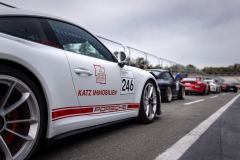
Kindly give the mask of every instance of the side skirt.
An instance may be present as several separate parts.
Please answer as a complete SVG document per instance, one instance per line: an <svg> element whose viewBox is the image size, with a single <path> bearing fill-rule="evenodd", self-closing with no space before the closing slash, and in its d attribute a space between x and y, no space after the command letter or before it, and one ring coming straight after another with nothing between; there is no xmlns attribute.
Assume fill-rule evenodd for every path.
<svg viewBox="0 0 240 160"><path fill-rule="evenodd" d="M113 125L117 123L119 123L131 120L136 119L136 117L131 117L133 118L129 118L116 121L111 122L98 125L85 128L83 128L76 130L71 131L57 135L51 138L47 138L46 141L45 146L49 146L64 138L78 134L92 130L108 126Z"/></svg>

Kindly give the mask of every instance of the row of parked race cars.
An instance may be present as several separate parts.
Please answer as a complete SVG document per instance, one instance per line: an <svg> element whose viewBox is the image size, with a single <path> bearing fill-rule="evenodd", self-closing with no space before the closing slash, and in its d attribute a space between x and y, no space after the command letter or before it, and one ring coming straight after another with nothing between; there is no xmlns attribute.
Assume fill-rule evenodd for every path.
<svg viewBox="0 0 240 160"><path fill-rule="evenodd" d="M156 69L148 69L150 70L146 70L151 73L155 78L161 91L161 93L162 101L169 102L174 98L175 99L184 99L185 95L191 94L195 94L204 95L212 93L229 92L237 92L238 90L238 86L230 82L217 82L213 79L205 78L198 76L186 77L182 79L174 79L174 78L170 72L166 70Z"/></svg>
<svg viewBox="0 0 240 160"><path fill-rule="evenodd" d="M210 93L210 91L232 90L230 83L225 83L220 87L213 87L200 77L185 78L179 82L167 71L161 70L149 70L148 72L137 68L125 65L126 54L123 52L117 52L117 57L96 37L91 33L77 24L68 20L55 16L37 12L24 10L3 4L0 8L0 120L0 159L12 160L13 159L21 160L26 159L31 159L31 157L41 144L50 145L63 138L93 129L132 119L136 119L138 122L148 124L152 122L156 116L161 114L161 98L165 101L170 101L174 98L184 99L185 93L200 93L204 95Z"/></svg>

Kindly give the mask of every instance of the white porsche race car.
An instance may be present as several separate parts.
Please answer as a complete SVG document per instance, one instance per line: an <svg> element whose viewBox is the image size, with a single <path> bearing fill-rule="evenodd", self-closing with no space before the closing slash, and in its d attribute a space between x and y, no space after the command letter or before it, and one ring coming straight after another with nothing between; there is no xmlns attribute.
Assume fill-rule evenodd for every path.
<svg viewBox="0 0 240 160"><path fill-rule="evenodd" d="M157 84L153 76L149 73L140 69L124 65L126 56L124 52L118 52L118 59L92 34L78 25L58 17L36 12L13 8L0 6L0 115L0 159L28 159L43 141L49 145L62 138L85 131L125 120L136 118L143 123L151 123L156 115L161 114L160 105L160 92Z"/></svg>
<svg viewBox="0 0 240 160"><path fill-rule="evenodd" d="M219 84L216 83L214 79L205 79L205 81L209 83L210 87L210 91L216 93L220 93L221 92L221 88Z"/></svg>

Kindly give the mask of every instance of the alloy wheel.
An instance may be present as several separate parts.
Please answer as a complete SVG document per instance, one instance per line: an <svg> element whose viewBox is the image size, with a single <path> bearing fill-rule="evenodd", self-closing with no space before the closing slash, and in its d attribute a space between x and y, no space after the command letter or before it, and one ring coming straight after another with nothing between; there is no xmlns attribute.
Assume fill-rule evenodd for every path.
<svg viewBox="0 0 240 160"><path fill-rule="evenodd" d="M4 156L6 160L24 159L31 150L35 143L35 141L39 131L40 119L40 114L38 104L36 99L33 93L29 87L25 83L18 79L10 76L4 75L0 75L0 89L1 87L0 94L0 149L1 147L0 156L1 160Z"/></svg>
<svg viewBox="0 0 240 160"><path fill-rule="evenodd" d="M170 87L168 87L167 92L168 101L171 101L172 99L172 92Z"/></svg>
<svg viewBox="0 0 240 160"><path fill-rule="evenodd" d="M156 90L154 86L152 85L154 84L149 83L145 86L144 93L144 102L143 100L144 109L145 113L148 118L149 119L153 119L156 113L157 103Z"/></svg>

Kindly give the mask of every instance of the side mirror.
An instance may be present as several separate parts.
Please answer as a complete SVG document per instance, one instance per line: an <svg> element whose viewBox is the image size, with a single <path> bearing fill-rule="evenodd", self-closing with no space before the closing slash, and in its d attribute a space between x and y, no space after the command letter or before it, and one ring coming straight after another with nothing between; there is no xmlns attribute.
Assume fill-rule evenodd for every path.
<svg viewBox="0 0 240 160"><path fill-rule="evenodd" d="M114 53L114 54L118 59L119 62L122 62L126 60L126 54L122 51L118 51L120 52L117 51L115 52Z"/></svg>
<svg viewBox="0 0 240 160"><path fill-rule="evenodd" d="M118 59L118 64L122 69L126 63L126 61L125 61L127 57L126 58L126 54L122 51L118 52L114 52L115 55Z"/></svg>
<svg viewBox="0 0 240 160"><path fill-rule="evenodd" d="M130 61L130 57L127 57L125 61Z"/></svg>

